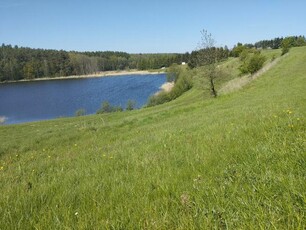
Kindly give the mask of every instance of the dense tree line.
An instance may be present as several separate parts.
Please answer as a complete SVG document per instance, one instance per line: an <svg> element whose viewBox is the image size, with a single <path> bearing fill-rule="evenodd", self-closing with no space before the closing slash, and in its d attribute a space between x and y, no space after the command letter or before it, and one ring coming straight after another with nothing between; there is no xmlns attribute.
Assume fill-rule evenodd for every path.
<svg viewBox="0 0 306 230"><path fill-rule="evenodd" d="M144 70L149 69L158 69L163 67L167 67L175 63L179 64L183 62L189 62L190 53L180 54L130 54L122 52L115 52L107 51L105 52L85 52L85 54L89 56L98 58L98 69L101 71L115 70L134 69Z"/></svg>
<svg viewBox="0 0 306 230"><path fill-rule="evenodd" d="M100 52L69 52L61 50L60 51L54 50L36 49L7 45L3 44L0 47L0 81L18 80L25 79L31 79L47 77L51 77L75 75L91 74L100 71L135 69L143 70L148 69L158 69L163 67L167 67L174 63L188 62L190 57L190 53L180 54L130 54L123 52L114 52L110 51Z"/></svg>
<svg viewBox="0 0 306 230"><path fill-rule="evenodd" d="M305 36L289 36L289 37L282 38L284 37L279 38L275 38L270 40L264 40L257 42L253 44L247 44L237 43L231 51L229 55L233 57L239 57L242 52L248 49L277 49L282 48L285 46L289 48L294 47L304 46L306 45L306 41Z"/></svg>
<svg viewBox="0 0 306 230"><path fill-rule="evenodd" d="M290 42L291 47L305 46L306 45L306 41L305 36L289 36L289 37L282 38L284 37L278 38L280 37L269 40L263 40L255 43L254 46L256 48L261 48L265 49L268 48L277 49L282 47L282 44L284 40L289 40Z"/></svg>
<svg viewBox="0 0 306 230"><path fill-rule="evenodd" d="M193 68L198 66L201 65L199 58L200 57L206 57L210 55L212 53L214 53L215 61L217 62L225 60L229 57L230 52L226 45L223 49L223 47L217 47L205 48L194 51L192 51L192 52L189 59L189 67ZM205 63L208 64L210 63Z"/></svg>
<svg viewBox="0 0 306 230"><path fill-rule="evenodd" d="M279 37L269 40L262 40L257 42L253 44L244 44L243 46L248 48L265 49L277 49L282 48L282 42L283 44L284 40L288 40L290 44L291 47L295 47L304 46L306 45L306 41L305 36L299 35L301 36L290 36L283 38L285 37ZM237 43L237 44L234 48L234 49L237 47L242 46L242 43Z"/></svg>

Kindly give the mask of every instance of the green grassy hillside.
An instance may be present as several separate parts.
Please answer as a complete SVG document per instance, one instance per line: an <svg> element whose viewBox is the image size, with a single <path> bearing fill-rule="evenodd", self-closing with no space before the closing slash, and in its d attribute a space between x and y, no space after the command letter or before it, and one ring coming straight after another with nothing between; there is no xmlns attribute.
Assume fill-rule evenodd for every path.
<svg viewBox="0 0 306 230"><path fill-rule="evenodd" d="M306 48L294 48L272 68L260 77L237 92L220 96L216 99L203 99L203 92L196 87L174 101L160 106L128 112L72 118L0 127L0 229L7 229L212 229L306 229L306 153L305 149L306 81Z"/></svg>

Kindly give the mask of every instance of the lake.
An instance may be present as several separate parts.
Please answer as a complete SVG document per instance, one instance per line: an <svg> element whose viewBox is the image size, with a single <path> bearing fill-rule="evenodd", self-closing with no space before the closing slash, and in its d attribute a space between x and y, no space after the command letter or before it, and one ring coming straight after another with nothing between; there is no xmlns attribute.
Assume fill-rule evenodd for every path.
<svg viewBox="0 0 306 230"><path fill-rule="evenodd" d="M153 75L130 75L94 78L67 79L42 81L22 82L0 84L0 117L6 117L5 124L12 124L65 117L74 116L76 111L82 108L86 110L86 114L94 114L100 108L103 101L107 101L113 106L122 106L124 109L129 99L136 101L136 107L139 108L145 105L149 97L158 91L161 85L166 82L166 74L155 74Z"/></svg>

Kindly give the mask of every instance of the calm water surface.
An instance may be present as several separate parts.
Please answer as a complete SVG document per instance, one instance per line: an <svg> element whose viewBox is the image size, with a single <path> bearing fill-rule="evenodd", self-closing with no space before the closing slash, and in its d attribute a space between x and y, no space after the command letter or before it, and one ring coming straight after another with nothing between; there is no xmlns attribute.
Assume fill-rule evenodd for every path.
<svg viewBox="0 0 306 230"><path fill-rule="evenodd" d="M100 107L102 102L107 100L112 105L125 107L129 99L136 101L136 106L139 108L146 104L149 97L156 92L159 91L159 87L166 82L166 74L159 74L157 75L130 75L109 77L97 78L75 79L45 81L23 82L4 84L0 84L0 117L6 117L6 124L10 124L49 119L61 117L74 116L76 111L81 108L85 109L87 114L94 114Z"/></svg>

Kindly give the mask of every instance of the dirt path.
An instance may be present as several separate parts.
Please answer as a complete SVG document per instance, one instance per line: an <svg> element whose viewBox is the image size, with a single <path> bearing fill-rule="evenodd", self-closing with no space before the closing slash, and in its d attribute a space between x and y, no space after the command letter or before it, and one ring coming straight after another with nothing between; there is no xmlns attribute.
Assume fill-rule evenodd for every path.
<svg viewBox="0 0 306 230"><path fill-rule="evenodd" d="M239 77L232 80L226 83L219 91L220 94L227 94L238 90L248 84L255 79L256 79L262 75L264 73L269 70L278 63L280 59L287 55L286 53L286 55L279 57L271 62L270 62L267 64L261 69L255 73L251 75L250 74Z"/></svg>

